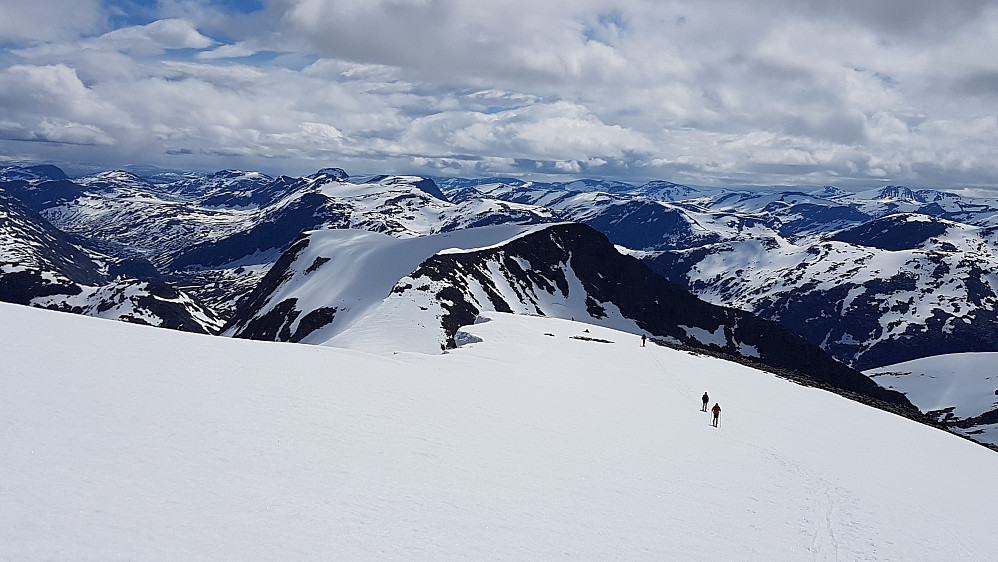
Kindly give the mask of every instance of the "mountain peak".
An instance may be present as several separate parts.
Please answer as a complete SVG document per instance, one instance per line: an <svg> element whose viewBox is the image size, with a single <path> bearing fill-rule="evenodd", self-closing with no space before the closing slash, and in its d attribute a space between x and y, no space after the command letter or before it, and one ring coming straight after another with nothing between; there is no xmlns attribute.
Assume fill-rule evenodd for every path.
<svg viewBox="0 0 998 562"><path fill-rule="evenodd" d="M55 181L68 180L68 176L58 166L42 164L38 165L21 166L17 165L0 167L0 180L12 181L17 180L22 180L30 182Z"/></svg>
<svg viewBox="0 0 998 562"><path fill-rule="evenodd" d="M878 193L879 198L884 199L897 199L909 201L917 201L916 196L914 191L907 187L898 185L889 185L881 189Z"/></svg>
<svg viewBox="0 0 998 562"><path fill-rule="evenodd" d="M834 186L823 186L821 189L815 190L808 193L809 195L826 199L833 199L848 196L849 192Z"/></svg>
<svg viewBox="0 0 998 562"><path fill-rule="evenodd" d="M891 185L883 188L878 191L878 199L897 200L918 203L928 203L937 202L944 199L957 199L961 198L958 194L929 189L913 190L905 186Z"/></svg>
<svg viewBox="0 0 998 562"><path fill-rule="evenodd" d="M338 181L346 181L350 176L341 168L328 167L329 168L323 168L308 177L312 179L332 179Z"/></svg>

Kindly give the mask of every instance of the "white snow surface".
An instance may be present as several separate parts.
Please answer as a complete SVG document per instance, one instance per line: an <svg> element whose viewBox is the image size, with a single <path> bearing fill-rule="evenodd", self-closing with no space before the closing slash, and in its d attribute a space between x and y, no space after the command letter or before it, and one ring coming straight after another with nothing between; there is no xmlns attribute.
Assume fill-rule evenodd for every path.
<svg viewBox="0 0 998 562"><path fill-rule="evenodd" d="M446 354L377 356L346 349L201 336L0 303L0 337L4 343L0 427L5 459L0 464L0 560L524 559L711 560L992 559L997 549L998 455L969 441L813 388L802 387L746 367L657 346L640 347L635 335L558 319L492 314L489 321L466 327L468 344ZM699 407L704 390L723 407L720 428L713 428ZM584 331L609 343L572 339Z"/></svg>
<svg viewBox="0 0 998 562"><path fill-rule="evenodd" d="M903 392L912 403L924 412L952 409L953 416L963 419L976 417L998 408L998 352L978 352L937 355L869 370L864 373L883 387ZM981 424L963 431L972 433L974 440L998 445L998 424Z"/></svg>

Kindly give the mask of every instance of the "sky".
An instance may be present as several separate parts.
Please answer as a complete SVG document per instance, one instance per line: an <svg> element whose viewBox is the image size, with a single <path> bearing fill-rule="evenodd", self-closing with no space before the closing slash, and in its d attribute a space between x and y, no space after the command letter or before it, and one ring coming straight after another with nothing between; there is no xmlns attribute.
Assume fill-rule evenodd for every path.
<svg viewBox="0 0 998 562"><path fill-rule="evenodd" d="M3 0L0 9L0 162L52 162L73 170L150 166L208 171L233 168L296 176L334 165L354 174L395 173L446 176L596 177L636 182L658 179L697 185L835 185L849 188L899 183L915 187L998 187L998 0L711 0L491 0Z"/></svg>

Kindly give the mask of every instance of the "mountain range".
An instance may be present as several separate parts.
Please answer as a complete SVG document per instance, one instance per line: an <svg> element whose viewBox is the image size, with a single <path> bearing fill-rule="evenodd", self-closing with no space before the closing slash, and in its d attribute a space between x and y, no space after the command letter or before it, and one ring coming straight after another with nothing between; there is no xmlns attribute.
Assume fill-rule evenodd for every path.
<svg viewBox="0 0 998 562"><path fill-rule="evenodd" d="M804 374L811 381L909 409L910 402L901 392L880 386L858 372L942 353L993 351L998 343L995 265L997 200L892 186L855 194L829 187L811 191L707 189L656 181L641 185L591 180L564 183L399 176L352 177L336 167L298 178L228 170L211 174L186 173L152 177L115 170L72 180L52 165L0 167L1 236L11 240L0 256L0 300L174 328L248 338L385 349L384 330L412 335L389 351L445 351L459 346L460 328L487 312L512 312L580 320L647 336L664 344L689 347ZM969 432L990 427L991 418L977 413ZM953 425L964 420L923 409L939 422Z"/></svg>

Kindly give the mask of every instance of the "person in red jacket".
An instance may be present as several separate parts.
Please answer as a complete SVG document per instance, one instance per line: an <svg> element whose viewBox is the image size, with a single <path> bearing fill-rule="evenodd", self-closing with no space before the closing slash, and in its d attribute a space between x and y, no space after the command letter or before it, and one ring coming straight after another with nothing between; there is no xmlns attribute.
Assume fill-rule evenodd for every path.
<svg viewBox="0 0 998 562"><path fill-rule="evenodd" d="M712 407L713 419L712 426L717 427L718 425L719 416L721 409L718 403L714 403L716 404Z"/></svg>

